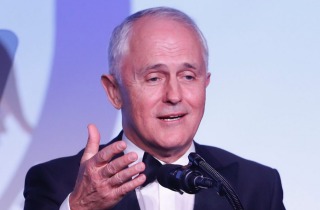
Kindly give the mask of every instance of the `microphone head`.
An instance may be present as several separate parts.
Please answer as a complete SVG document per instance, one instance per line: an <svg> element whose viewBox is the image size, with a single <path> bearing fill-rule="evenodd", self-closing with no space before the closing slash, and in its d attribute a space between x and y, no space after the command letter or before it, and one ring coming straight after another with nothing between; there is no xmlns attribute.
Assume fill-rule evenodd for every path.
<svg viewBox="0 0 320 210"><path fill-rule="evenodd" d="M160 185L167 188L178 192L182 194L184 192L191 194L194 194L198 192L201 188L197 187L193 181L194 177L202 175L199 171L192 169L191 170L191 165L188 165L184 166L171 164L167 164L162 166L158 169L157 179Z"/></svg>
<svg viewBox="0 0 320 210"><path fill-rule="evenodd" d="M166 188L168 188L174 191L179 191L179 185L174 175L174 172L182 167L181 165L169 164L165 164L159 168L157 176L157 181L158 179L159 184Z"/></svg>

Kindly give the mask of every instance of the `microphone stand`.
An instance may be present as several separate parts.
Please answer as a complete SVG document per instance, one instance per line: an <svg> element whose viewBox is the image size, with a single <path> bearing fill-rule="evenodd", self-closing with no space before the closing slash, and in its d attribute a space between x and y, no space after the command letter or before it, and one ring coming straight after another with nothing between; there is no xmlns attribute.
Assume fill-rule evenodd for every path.
<svg viewBox="0 0 320 210"><path fill-rule="evenodd" d="M222 196L226 196L227 199L229 203L233 208L235 210L244 210L244 209L237 194L231 186L222 175L221 175L212 167L199 155L196 153L190 153L188 157L189 161L194 165L198 167L205 172L213 179L216 181L216 186L218 195Z"/></svg>

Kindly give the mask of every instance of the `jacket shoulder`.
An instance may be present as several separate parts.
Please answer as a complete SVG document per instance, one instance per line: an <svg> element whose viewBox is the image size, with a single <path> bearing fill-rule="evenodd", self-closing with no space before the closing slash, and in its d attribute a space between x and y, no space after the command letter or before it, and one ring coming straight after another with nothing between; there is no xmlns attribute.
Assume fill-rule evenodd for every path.
<svg viewBox="0 0 320 210"><path fill-rule="evenodd" d="M228 151L216 147L205 145L203 145L196 143L196 151L201 155L203 155L203 158L217 167L223 167L227 165L234 164L238 164L239 166L240 167L257 169L258 170L274 170L274 169L270 167L257 162L252 160L246 159Z"/></svg>
<svg viewBox="0 0 320 210"><path fill-rule="evenodd" d="M72 190L75 184L76 179L79 167L81 156L80 152L77 155L55 159L50 161L35 165L36 166L31 167L27 173L25 180L24 196L25 198L25 205L24 209L58 209L61 204Z"/></svg>
<svg viewBox="0 0 320 210"><path fill-rule="evenodd" d="M225 177L235 189L244 205L244 209L264 209L281 210L285 209L283 203L283 191L280 176L277 170L268 166L259 163L251 160L246 159L232 153L216 147L196 144L196 150L203 158L208 163Z"/></svg>

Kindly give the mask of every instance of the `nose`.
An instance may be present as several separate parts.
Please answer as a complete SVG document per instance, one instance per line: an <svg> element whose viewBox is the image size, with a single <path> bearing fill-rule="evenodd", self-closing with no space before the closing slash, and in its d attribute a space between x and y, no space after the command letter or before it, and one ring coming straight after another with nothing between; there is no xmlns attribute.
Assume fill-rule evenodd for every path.
<svg viewBox="0 0 320 210"><path fill-rule="evenodd" d="M179 103L182 99L182 90L180 85L177 79L175 78L170 78L166 84L165 85L165 91L164 102L167 103L171 104L175 104Z"/></svg>

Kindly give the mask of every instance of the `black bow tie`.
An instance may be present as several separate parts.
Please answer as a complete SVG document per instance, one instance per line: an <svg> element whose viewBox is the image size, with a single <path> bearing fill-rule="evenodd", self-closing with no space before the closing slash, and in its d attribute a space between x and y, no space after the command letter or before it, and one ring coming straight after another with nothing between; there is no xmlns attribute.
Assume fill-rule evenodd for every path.
<svg viewBox="0 0 320 210"><path fill-rule="evenodd" d="M162 164L152 156L149 153L145 152L143 158L143 162L145 163L146 167L143 173L144 174L145 174L147 179L146 180L144 184L141 186L143 187L156 180L157 173L158 169L162 166Z"/></svg>

